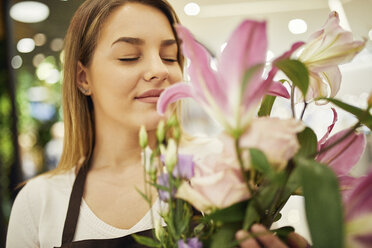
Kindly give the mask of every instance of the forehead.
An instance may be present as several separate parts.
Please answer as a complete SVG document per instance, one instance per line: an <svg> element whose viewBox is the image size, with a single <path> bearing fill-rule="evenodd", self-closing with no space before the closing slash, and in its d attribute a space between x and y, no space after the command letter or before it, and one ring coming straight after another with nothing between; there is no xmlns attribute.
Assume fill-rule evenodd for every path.
<svg viewBox="0 0 372 248"><path fill-rule="evenodd" d="M170 23L165 14L157 8L139 3L126 3L113 11L104 22L100 31L100 36L97 43L108 42L112 42L121 37L138 37L147 40L149 39L155 42L157 40L174 39L174 37Z"/></svg>

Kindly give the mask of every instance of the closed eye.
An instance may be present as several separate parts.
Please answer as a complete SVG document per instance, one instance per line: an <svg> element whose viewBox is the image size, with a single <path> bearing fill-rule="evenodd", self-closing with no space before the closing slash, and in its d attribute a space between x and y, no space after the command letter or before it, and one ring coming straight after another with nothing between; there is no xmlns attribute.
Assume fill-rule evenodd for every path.
<svg viewBox="0 0 372 248"><path fill-rule="evenodd" d="M119 58L120 61L129 62L133 61L137 61L139 58L140 57L136 57L132 58Z"/></svg>
<svg viewBox="0 0 372 248"><path fill-rule="evenodd" d="M177 59L167 58L162 58L164 61L174 63L174 62L178 62L178 60Z"/></svg>

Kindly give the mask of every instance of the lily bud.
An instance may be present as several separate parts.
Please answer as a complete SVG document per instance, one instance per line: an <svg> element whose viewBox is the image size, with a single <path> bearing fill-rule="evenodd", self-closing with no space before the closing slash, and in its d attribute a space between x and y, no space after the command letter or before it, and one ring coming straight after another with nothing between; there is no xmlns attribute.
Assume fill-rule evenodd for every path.
<svg viewBox="0 0 372 248"><path fill-rule="evenodd" d="M163 239L164 235L164 230L160 222L161 221L157 219L153 222L156 222L154 223L155 229L155 234L156 238L160 241Z"/></svg>
<svg viewBox="0 0 372 248"><path fill-rule="evenodd" d="M151 177L154 174L156 174L157 167L156 166L154 163L155 162L151 159L147 159L144 164L145 164L145 170Z"/></svg>
<svg viewBox="0 0 372 248"><path fill-rule="evenodd" d="M169 139L168 142L168 144L165 156L165 165L167 166L168 172L172 172L174 167L177 163L177 147L176 143L174 139Z"/></svg>
<svg viewBox="0 0 372 248"><path fill-rule="evenodd" d="M173 115L168 119L167 124L169 127L170 127L178 125L178 121L176 116L174 115Z"/></svg>
<svg viewBox="0 0 372 248"><path fill-rule="evenodd" d="M141 148L143 149L147 147L148 143L148 139L146 130L144 126L145 125L141 125L141 127L139 133L139 143Z"/></svg>
<svg viewBox="0 0 372 248"><path fill-rule="evenodd" d="M369 97L368 100L368 106L371 107L372 107L372 92L371 92Z"/></svg>
<svg viewBox="0 0 372 248"><path fill-rule="evenodd" d="M163 120L161 120L158 124L158 126L156 132L156 136L159 143L162 143L165 137L165 125Z"/></svg>
<svg viewBox="0 0 372 248"><path fill-rule="evenodd" d="M180 126L175 126L173 130L173 137L177 140L175 141L179 141L181 136L181 131L179 127Z"/></svg>

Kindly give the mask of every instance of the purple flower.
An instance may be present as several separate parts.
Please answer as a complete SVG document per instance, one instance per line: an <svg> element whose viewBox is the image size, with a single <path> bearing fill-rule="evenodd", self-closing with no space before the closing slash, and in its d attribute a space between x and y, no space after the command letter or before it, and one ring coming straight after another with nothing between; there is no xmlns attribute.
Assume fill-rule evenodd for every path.
<svg viewBox="0 0 372 248"><path fill-rule="evenodd" d="M178 241L178 248L201 248L203 247L202 243L197 239L199 238L193 237L195 238L191 238L187 239L187 243L183 242L185 241L181 239Z"/></svg>
<svg viewBox="0 0 372 248"><path fill-rule="evenodd" d="M194 175L194 164L193 157L192 155L182 154L178 154L178 161L174 168L172 172L173 177L175 178L188 179L188 180L191 179ZM161 160L164 164L164 157L162 154L161 159Z"/></svg>
<svg viewBox="0 0 372 248"><path fill-rule="evenodd" d="M194 167L193 156L191 155L185 155L179 154L178 157L178 162L176 166L174 168L172 174L175 178L190 179L194 176Z"/></svg>
<svg viewBox="0 0 372 248"><path fill-rule="evenodd" d="M159 175L157 179L157 183L162 186L169 188L169 175L168 173L164 173L160 175ZM158 189L159 197L162 201L166 202L169 200L170 196L169 197L169 192L164 190ZM172 193L172 198L175 194L177 189L173 188Z"/></svg>

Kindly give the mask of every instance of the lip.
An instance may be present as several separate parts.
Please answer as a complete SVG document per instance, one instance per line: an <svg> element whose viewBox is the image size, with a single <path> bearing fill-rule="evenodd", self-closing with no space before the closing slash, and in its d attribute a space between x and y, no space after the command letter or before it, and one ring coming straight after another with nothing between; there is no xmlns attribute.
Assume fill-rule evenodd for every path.
<svg viewBox="0 0 372 248"><path fill-rule="evenodd" d="M160 95L164 90L165 89L152 89L144 92L140 95L135 97L134 99L142 102L149 103L156 103Z"/></svg>

